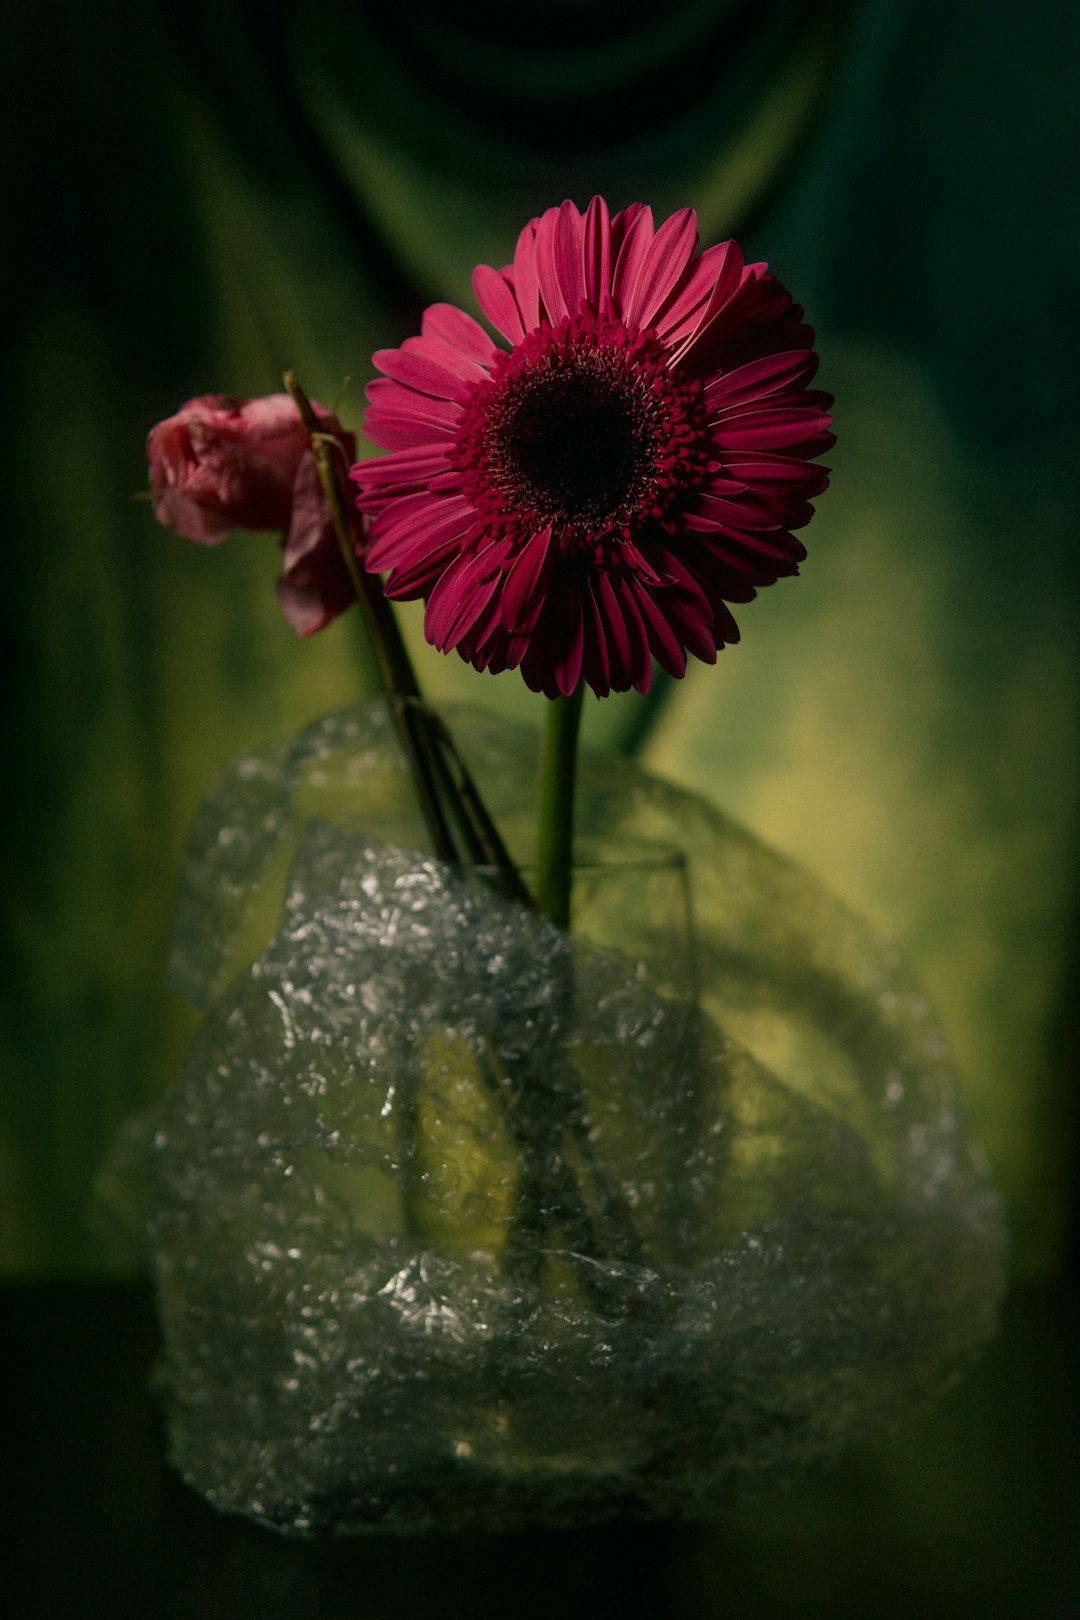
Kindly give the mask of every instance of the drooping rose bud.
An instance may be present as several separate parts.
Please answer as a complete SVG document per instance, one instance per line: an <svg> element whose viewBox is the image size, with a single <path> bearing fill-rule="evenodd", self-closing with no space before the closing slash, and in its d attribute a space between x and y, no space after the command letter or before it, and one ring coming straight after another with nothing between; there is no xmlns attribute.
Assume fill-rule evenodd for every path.
<svg viewBox="0 0 1080 1620"><path fill-rule="evenodd" d="M151 430L147 444L154 513L159 522L186 538L205 544L219 544L233 528L284 530L289 526L293 483L299 462L309 447L309 439L293 400L285 393L247 400L212 394L188 401L177 413Z"/></svg>
<svg viewBox="0 0 1080 1620"><path fill-rule="evenodd" d="M243 400L220 394L195 397L150 431L147 442L150 488L156 520L178 534L203 545L219 545L234 528L281 531L285 548L285 571L277 586L283 612L299 635L309 635L324 627L353 601L353 588L318 480L308 434L293 398L285 393ZM343 430L329 411L313 406L321 426L341 442L346 464L355 457L355 437Z"/></svg>

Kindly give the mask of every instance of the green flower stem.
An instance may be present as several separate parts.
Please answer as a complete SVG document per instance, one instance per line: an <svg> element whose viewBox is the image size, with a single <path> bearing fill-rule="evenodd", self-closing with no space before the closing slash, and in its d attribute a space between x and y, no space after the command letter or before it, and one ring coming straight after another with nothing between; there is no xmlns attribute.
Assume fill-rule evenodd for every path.
<svg viewBox="0 0 1080 1620"><path fill-rule="evenodd" d="M536 906L561 928L568 929L570 924L575 784L578 734L580 725L584 687L582 682L571 696L549 701L541 757L538 828Z"/></svg>

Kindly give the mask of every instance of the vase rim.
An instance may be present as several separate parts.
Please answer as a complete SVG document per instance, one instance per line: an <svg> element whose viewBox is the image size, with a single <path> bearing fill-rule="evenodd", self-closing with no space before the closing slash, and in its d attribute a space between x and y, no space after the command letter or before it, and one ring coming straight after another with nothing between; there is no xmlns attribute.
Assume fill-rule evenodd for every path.
<svg viewBox="0 0 1080 1620"><path fill-rule="evenodd" d="M688 866L685 851L672 844L633 837L626 838L592 837L587 835L575 840L572 870L575 877L584 877L635 872L645 873L666 871L681 872ZM490 864L482 864L469 868L482 876L497 875L499 868ZM517 869L524 877L536 870L536 860L529 859L518 862Z"/></svg>

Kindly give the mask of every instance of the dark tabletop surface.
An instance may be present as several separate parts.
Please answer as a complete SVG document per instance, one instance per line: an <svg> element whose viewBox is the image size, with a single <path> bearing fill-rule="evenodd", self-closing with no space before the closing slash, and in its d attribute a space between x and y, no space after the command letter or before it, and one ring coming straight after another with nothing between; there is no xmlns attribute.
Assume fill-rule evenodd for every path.
<svg viewBox="0 0 1080 1620"><path fill-rule="evenodd" d="M1047 1616L1080 1616L1080 1492L1078 1486L1080 1326L1075 1300L1058 1291L1022 1291L1009 1299L998 1339L952 1391L898 1433L851 1455L836 1467L702 1525L625 1524L558 1533L298 1542L216 1513L185 1487L164 1462L164 1435L146 1380L157 1342L152 1302L137 1286L37 1286L3 1290L6 1522L15 1530L0 1575L3 1620L100 1616L248 1620L377 1620L428 1615L538 1617L752 1617Z"/></svg>

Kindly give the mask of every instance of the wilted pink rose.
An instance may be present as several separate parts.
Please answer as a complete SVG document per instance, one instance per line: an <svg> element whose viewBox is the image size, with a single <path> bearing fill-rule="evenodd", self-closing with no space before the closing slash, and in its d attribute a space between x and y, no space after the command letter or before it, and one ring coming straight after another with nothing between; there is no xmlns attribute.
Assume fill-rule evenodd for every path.
<svg viewBox="0 0 1080 1620"><path fill-rule="evenodd" d="M153 428L148 438L150 483L155 515L160 523L188 539L205 544L219 544L233 528L282 531L289 526L293 483L299 462L309 447L309 437L293 400L287 393L246 400L212 394L188 401L176 414Z"/></svg>
<svg viewBox="0 0 1080 1620"><path fill-rule="evenodd" d="M244 400L224 395L207 395L189 401L173 416L153 427L148 437L149 478L154 512L159 522L184 537L204 545L219 545L234 528L282 531L286 568L277 588L282 611L299 635L309 635L324 627L353 600L353 585L342 557L318 479L308 434L293 398L285 393ZM319 424L341 442L347 463L355 457L355 436L343 431L332 414L315 405Z"/></svg>

